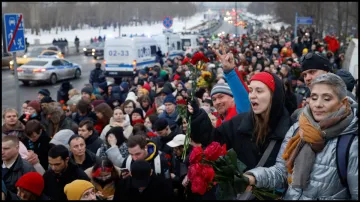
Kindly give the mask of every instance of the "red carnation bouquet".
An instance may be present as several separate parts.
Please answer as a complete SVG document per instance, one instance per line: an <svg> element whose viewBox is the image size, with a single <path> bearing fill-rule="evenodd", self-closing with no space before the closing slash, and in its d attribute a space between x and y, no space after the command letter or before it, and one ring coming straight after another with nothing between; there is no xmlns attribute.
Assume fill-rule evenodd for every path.
<svg viewBox="0 0 360 202"><path fill-rule="evenodd" d="M203 150L202 147L194 147L190 155L189 160L190 164L187 176L191 184L191 192L203 195L215 185L219 185L218 199L223 200L233 200L240 194L244 193L248 189L249 183L248 178L243 176L243 172L246 167L240 160L238 160L236 152L231 148L228 152L225 144L221 146L219 142L213 142ZM268 190L256 188L255 186L252 186L252 193L256 198L261 199L265 196L274 199L279 197Z"/></svg>

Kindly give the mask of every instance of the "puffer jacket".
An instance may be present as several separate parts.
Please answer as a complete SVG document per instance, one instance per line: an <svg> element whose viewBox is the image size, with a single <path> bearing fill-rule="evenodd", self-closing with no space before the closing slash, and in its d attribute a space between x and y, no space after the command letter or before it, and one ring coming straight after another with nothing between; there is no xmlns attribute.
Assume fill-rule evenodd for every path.
<svg viewBox="0 0 360 202"><path fill-rule="evenodd" d="M308 185L306 189L293 188L290 183L283 200L345 200L349 199L356 200L358 199L358 138L356 135L350 147L349 156L347 178L350 196L349 195L345 187L341 184L337 169L336 152L336 147L338 138L334 138L328 141L322 151L316 155L316 159L310 174ZM256 177L256 187L261 188L263 187L272 189L275 188L282 188L286 187L287 178L289 175L287 172L286 163L282 157L288 141L295 135L294 133L299 126L298 122L291 127L287 133L277 157L276 164L270 168L259 167L246 172ZM347 128L343 131L341 135L344 135L358 132L358 119L355 115L353 119ZM356 114L357 112L353 107L353 113Z"/></svg>

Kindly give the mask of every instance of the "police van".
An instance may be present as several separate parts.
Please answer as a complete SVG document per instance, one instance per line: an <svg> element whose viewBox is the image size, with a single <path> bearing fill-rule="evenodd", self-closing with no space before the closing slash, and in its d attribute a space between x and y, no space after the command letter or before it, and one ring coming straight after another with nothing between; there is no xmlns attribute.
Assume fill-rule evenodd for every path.
<svg viewBox="0 0 360 202"><path fill-rule="evenodd" d="M118 78L123 77L132 76L137 72L135 71L143 69L146 67L153 67L156 62L155 62L157 47L157 42L153 39L149 37L141 36L136 36L132 37L125 37L109 39L105 40L104 55L106 75L108 77Z"/></svg>
<svg viewBox="0 0 360 202"><path fill-rule="evenodd" d="M179 55L183 55L184 53L183 49L182 51L181 39L179 34L174 33L171 31L163 30L163 32L162 34L154 35L150 38L153 38L157 43L160 48L162 53L165 54L165 57L168 58L172 59L177 56Z"/></svg>
<svg viewBox="0 0 360 202"><path fill-rule="evenodd" d="M199 36L195 34L184 34L180 36L182 44L182 49L183 51L192 52L196 51L199 48L200 44L199 40Z"/></svg>

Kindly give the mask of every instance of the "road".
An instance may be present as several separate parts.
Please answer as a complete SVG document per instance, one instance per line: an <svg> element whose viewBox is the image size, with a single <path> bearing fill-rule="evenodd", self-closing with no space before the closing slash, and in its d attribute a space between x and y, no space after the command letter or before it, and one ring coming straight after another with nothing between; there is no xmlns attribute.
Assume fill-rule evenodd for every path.
<svg viewBox="0 0 360 202"><path fill-rule="evenodd" d="M87 57L82 54L75 56L64 57L74 63L76 63L82 66L82 74L80 79L71 79L69 80L73 87L80 90L84 87L84 84L88 83L89 77L91 70L95 68L96 62L102 62L102 60L94 60L91 56ZM16 108L16 96L15 87L16 83L14 75L8 70L2 69L2 109L9 108ZM37 99L38 91L43 88L47 88L51 93L51 97L55 100L57 99L57 91L60 87L62 81L59 81L56 85L52 85L44 83L39 84L35 83L31 83L30 86L25 86L19 81L20 101L21 104L27 100L33 100ZM103 63L102 65L103 69L104 67Z"/></svg>
<svg viewBox="0 0 360 202"><path fill-rule="evenodd" d="M237 28L238 32L238 34L246 34L246 30L244 29L240 26L236 27L232 24L228 24L230 23L224 21L221 26L221 27L217 29L214 33L217 34L221 32L230 33L235 34L236 29L234 28Z"/></svg>

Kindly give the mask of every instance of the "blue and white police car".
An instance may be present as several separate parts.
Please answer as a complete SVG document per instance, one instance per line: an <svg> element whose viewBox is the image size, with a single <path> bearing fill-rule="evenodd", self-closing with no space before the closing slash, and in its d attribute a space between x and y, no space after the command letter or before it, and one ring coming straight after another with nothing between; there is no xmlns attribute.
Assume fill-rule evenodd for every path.
<svg viewBox="0 0 360 202"><path fill-rule="evenodd" d="M23 65L17 68L18 80L23 82L24 85L28 85L32 81L45 81L51 84L56 84L60 80L72 78L79 78L81 75L82 69L80 65L76 64L64 59L58 58L34 58L34 59Z"/></svg>

